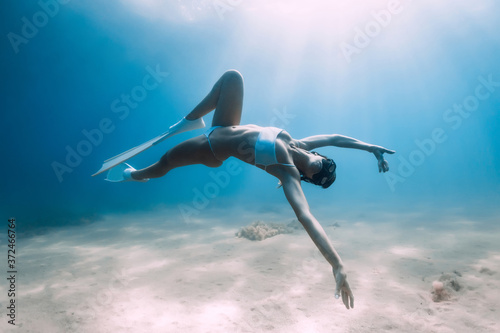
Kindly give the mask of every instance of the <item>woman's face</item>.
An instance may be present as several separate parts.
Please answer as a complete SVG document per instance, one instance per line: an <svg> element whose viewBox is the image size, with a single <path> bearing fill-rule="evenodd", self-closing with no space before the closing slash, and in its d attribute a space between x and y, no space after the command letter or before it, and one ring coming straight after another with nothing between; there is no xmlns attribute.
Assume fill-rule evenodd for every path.
<svg viewBox="0 0 500 333"><path fill-rule="evenodd" d="M322 162L324 158L322 156L314 154L310 152L307 152L308 160L307 166L306 166L305 170L303 170L305 176L312 179L313 175L321 171L322 167Z"/></svg>

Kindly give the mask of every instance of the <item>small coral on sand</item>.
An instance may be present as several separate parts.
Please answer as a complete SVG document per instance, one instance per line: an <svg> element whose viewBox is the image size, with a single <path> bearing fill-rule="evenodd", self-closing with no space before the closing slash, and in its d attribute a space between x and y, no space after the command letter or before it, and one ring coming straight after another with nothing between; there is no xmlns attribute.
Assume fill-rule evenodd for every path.
<svg viewBox="0 0 500 333"><path fill-rule="evenodd" d="M450 300L454 294L462 289L462 285L458 280L461 275L459 272L455 271L452 273L443 273L438 281L432 281L432 288L431 292L433 301L438 302Z"/></svg>
<svg viewBox="0 0 500 333"><path fill-rule="evenodd" d="M265 223L261 221L255 221L249 225L240 229L236 234L236 236L242 238L246 238L250 240L256 240L260 241L280 234L286 234L291 233L296 229L296 223L294 222L289 223L288 225L280 223Z"/></svg>
<svg viewBox="0 0 500 333"><path fill-rule="evenodd" d="M449 300L450 296L448 292L445 288L443 282L439 281L433 281L432 286L433 289L431 293L432 293L432 298L434 302L439 302L447 300Z"/></svg>

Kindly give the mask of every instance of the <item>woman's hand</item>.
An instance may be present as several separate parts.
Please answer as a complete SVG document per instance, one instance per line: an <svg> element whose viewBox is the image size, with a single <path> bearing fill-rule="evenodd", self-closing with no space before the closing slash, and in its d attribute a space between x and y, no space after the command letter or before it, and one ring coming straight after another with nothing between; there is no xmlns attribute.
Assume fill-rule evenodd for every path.
<svg viewBox="0 0 500 333"><path fill-rule="evenodd" d="M333 269L333 274L335 278L336 282L335 298L337 299L342 295L342 300L347 309L354 308L354 298L348 282L347 283L346 275L342 267L338 267L335 269Z"/></svg>
<svg viewBox="0 0 500 333"><path fill-rule="evenodd" d="M370 151L374 154L378 161L379 172L385 172L389 171L389 167L388 162L384 159L383 155L384 153L393 154L395 153L395 151L384 148L380 146L372 146Z"/></svg>

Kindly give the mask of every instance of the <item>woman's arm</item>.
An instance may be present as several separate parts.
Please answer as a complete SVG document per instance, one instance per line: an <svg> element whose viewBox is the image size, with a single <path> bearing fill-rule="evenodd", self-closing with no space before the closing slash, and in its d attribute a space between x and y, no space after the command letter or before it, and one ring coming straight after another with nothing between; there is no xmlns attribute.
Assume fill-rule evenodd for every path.
<svg viewBox="0 0 500 333"><path fill-rule="evenodd" d="M393 154L396 152L383 147L371 144L349 137L337 134L333 134L331 135L318 135L305 138L297 141L298 147L308 150L310 150L321 147L330 146L363 150L374 154L378 161L379 172L387 172L389 168L387 161L384 160L383 155L384 153Z"/></svg>
<svg viewBox="0 0 500 333"><path fill-rule="evenodd" d="M343 302L347 309L352 308L354 303L353 295L346 278L342 261L332 244L328 238L325 231L316 219L311 213L306 199L300 184L300 179L298 175L294 175L290 173L285 173L281 179L285 195L299 220L319 250L332 267L334 276L336 280L336 284L335 297L338 298L341 294Z"/></svg>
<svg viewBox="0 0 500 333"><path fill-rule="evenodd" d="M337 134L332 134L330 135L318 135L312 136L299 140L299 146L304 149L308 150L312 150L316 148L328 146L333 146L345 148L350 148L364 150L372 153L372 148L376 146L361 141L354 138L349 137Z"/></svg>

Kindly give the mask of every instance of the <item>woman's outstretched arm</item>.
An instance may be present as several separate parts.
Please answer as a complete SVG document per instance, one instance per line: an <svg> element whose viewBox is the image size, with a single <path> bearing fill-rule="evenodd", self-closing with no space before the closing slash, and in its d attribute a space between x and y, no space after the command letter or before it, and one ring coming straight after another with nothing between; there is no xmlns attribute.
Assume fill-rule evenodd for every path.
<svg viewBox="0 0 500 333"><path fill-rule="evenodd" d="M336 282L335 298L342 296L342 300L347 309L354 307L354 300L341 259L330 241L321 225L311 213L306 199L301 187L299 175L295 175L287 173L282 175L281 180L286 197L293 209L297 217L319 250L332 267L333 272Z"/></svg>
<svg viewBox="0 0 500 333"><path fill-rule="evenodd" d="M363 150L374 154L378 161L379 172L387 172L389 168L387 161L384 160L383 153L394 154L395 150L390 150L383 147L371 144L349 137L337 134L332 134L330 135L318 135L305 138L297 141L298 147L308 150L312 150L320 147L331 146Z"/></svg>
<svg viewBox="0 0 500 333"><path fill-rule="evenodd" d="M332 134L330 135L318 135L312 136L299 140L300 147L307 150L312 150L321 147L329 146L333 146L345 148L350 148L368 151L372 153L375 148L380 147L350 137L338 134ZM389 150L386 151L389 152Z"/></svg>

